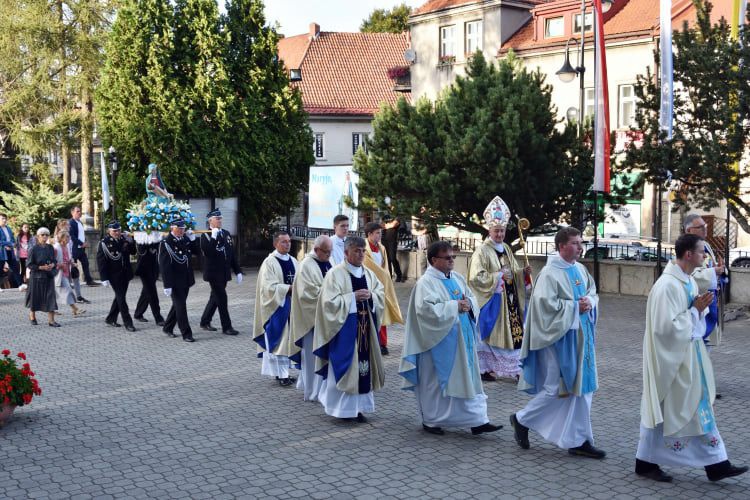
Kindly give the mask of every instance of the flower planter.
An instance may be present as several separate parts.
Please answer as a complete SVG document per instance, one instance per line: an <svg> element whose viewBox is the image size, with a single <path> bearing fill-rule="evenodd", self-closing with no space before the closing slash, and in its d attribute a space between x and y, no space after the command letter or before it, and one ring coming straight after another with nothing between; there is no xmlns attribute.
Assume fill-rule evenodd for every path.
<svg viewBox="0 0 750 500"><path fill-rule="evenodd" d="M2 428L12 417L14 411L17 405L6 404L4 403L0 405L0 428Z"/></svg>

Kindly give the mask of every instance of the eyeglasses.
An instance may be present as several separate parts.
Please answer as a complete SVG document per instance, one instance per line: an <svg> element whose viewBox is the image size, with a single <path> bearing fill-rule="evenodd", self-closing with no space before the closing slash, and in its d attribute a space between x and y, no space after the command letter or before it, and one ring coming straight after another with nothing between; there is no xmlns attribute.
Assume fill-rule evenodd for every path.
<svg viewBox="0 0 750 500"><path fill-rule="evenodd" d="M704 223L704 224L696 226L691 226L690 229L703 229L707 228L707 224Z"/></svg>
<svg viewBox="0 0 750 500"><path fill-rule="evenodd" d="M456 257L454 255L450 255L448 256L437 256L433 258L448 260L451 261L455 260Z"/></svg>

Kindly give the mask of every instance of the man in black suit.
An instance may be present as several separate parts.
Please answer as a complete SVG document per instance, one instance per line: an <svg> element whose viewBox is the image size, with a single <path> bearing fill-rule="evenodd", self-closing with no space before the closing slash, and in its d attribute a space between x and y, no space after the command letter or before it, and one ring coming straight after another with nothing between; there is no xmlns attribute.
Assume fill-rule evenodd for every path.
<svg viewBox="0 0 750 500"><path fill-rule="evenodd" d="M190 287L194 285L195 281L191 264L192 254L200 251L199 243L191 229L186 231L187 224L182 218L172 220L170 233L160 244L158 255L159 269L162 276L165 296L171 297L172 305L167 317L163 330L170 337L177 337L173 332L176 323L178 325L184 342L195 342L188 319L186 303Z"/></svg>
<svg viewBox="0 0 750 500"><path fill-rule="evenodd" d="M141 244L137 244L137 262L134 274L140 278L142 285L141 291L134 314L134 319L141 322L148 322L143 316L149 305L155 321L158 326L164 326L165 322L160 312L160 306L156 284L159 274L158 252L159 248L159 243L145 243Z"/></svg>
<svg viewBox="0 0 750 500"><path fill-rule="evenodd" d="M211 326L211 321L216 310L218 307L223 334L236 335L240 333L233 328L228 310L228 300L226 290L227 282L231 280L232 271L234 271L238 284L242 282L243 276L238 263L230 233L222 228L222 214L218 208L208 213L207 217L211 233L202 235L200 239L200 246L204 257L203 266L203 280L209 283L211 290L211 295L202 315L200 325L203 330L216 331L215 327Z"/></svg>
<svg viewBox="0 0 750 500"><path fill-rule="evenodd" d="M384 230L382 238L382 242L386 250L388 258L389 272L392 278L395 271L395 282L406 281L404 280L398 259L398 234L400 226L400 222L398 218L393 218L390 214L383 217Z"/></svg>
<svg viewBox="0 0 750 500"><path fill-rule="evenodd" d="M130 257L134 249L134 242L122 234L119 222L114 221L107 225L108 234L100 241L97 252L97 262L103 287L111 285L115 295L110 311L105 320L108 325L114 327L122 326L117 322L117 315L120 314L126 329L131 332L135 331L126 300L127 291L129 283L133 276L132 268L130 262Z"/></svg>
<svg viewBox="0 0 750 500"><path fill-rule="evenodd" d="M88 244L85 240L85 234L84 227L81 221L81 206L75 206L71 211L71 218L69 221L69 230L72 247L72 254L71 256L73 261L80 261L83 269L85 282L89 286L97 286L92 277L90 272L88 259L86 253L86 248L88 248Z"/></svg>

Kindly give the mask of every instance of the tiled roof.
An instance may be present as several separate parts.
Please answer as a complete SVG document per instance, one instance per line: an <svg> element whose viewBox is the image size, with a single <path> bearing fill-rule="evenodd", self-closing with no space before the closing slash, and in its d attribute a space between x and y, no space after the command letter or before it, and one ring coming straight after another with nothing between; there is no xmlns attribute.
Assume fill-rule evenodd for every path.
<svg viewBox="0 0 750 500"><path fill-rule="evenodd" d="M408 46L407 34L319 32L317 36L303 35L286 38L279 41L279 54L288 69L300 69L302 80L291 84L300 89L305 110L312 115L374 115L382 103L395 104L400 96L409 97L409 93L393 92L394 82L387 75L387 69L398 66L405 66L404 53Z"/></svg>
<svg viewBox="0 0 750 500"><path fill-rule="evenodd" d="M655 0L618 0L610 11L604 15L604 25L605 37L624 38L635 36L653 36L658 34L659 16L659 2ZM500 55L512 48L516 51L539 49L564 45L568 36L545 39L540 31L534 39L535 17L529 21L507 40L500 48ZM681 29L684 21L695 22L695 10L691 0L675 0L672 11L674 29ZM730 6L728 1L715 2L711 18L716 21L720 17L730 18ZM547 3L543 6L537 8L547 10L553 8L557 5L573 4L568 0L560 0ZM578 3L574 2L575 6L574 11L579 12ZM587 38L593 38L593 34L587 34Z"/></svg>
<svg viewBox="0 0 750 500"><path fill-rule="evenodd" d="M432 13L474 3L480 3L485 0L429 0L424 4L417 8L412 12L412 16ZM525 2L530 4L547 2L551 0L524 0Z"/></svg>

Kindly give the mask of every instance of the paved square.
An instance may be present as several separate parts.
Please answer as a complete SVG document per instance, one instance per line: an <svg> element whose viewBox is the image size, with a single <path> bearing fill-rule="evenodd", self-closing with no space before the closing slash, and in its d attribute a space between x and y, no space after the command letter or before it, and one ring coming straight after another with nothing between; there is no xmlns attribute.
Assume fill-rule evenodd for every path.
<svg viewBox="0 0 750 500"><path fill-rule="evenodd" d="M597 445L609 453L604 462L574 457L543 442L532 433L530 451L518 449L507 424L508 416L529 400L509 382L485 383L491 420L506 427L497 433L474 437L464 428L437 437L422 432L412 394L401 391L397 369L403 338L402 327L389 330L391 356L386 358L386 388L376 395L376 413L367 424L342 423L326 416L319 404L302 402L300 393L260 377L260 363L250 336L256 272L250 272L242 285L228 284L231 316L241 335L234 337L201 331L197 325L210 288L198 277L188 302L196 343L167 338L153 322L138 324L136 334L105 326L104 317L114 295L109 288L84 288L84 295L93 301L83 318L73 318L67 309L59 319L63 328L47 328L45 314L39 314L40 326L30 327L20 292L0 292L0 347L26 351L45 393L29 406L18 409L13 421L0 431L0 498L179 498L204 499L277 497L284 498L599 498L750 498L750 475L710 484L701 470L668 468L678 482L666 486L638 478L632 473L638 432L641 373L641 344L646 300L639 298L603 296L597 348L601 390L594 397L592 416ZM750 390L750 320L728 322L724 345L712 355L722 398L715 406L718 424L731 458L738 463L750 463ZM396 285L404 309L413 282ZM130 287L129 303L133 309L141 285L136 279ZM163 315L168 311L169 300L162 296Z"/></svg>

